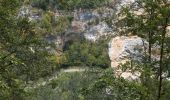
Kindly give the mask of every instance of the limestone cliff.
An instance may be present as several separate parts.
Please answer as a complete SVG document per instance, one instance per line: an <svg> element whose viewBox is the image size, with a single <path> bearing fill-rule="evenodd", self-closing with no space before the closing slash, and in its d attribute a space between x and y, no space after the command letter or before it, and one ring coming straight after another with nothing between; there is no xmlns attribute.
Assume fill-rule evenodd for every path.
<svg viewBox="0 0 170 100"><path fill-rule="evenodd" d="M123 63L129 59L138 60L142 59L142 55L144 55L145 47L147 44L142 38L135 36L120 36L113 38L109 44L109 55L112 63L111 65L112 67L116 67L120 64L118 63Z"/></svg>
<svg viewBox="0 0 170 100"><path fill-rule="evenodd" d="M122 64L124 64L131 61L132 60L140 61L144 60L143 57L144 53L145 55L146 47L148 44L145 40L139 37L135 36L118 36L114 38L110 41L109 46L109 54L111 62L111 67L114 68L115 71L117 75L127 79L133 80L137 79L140 75L139 71L132 74L130 71L130 70L123 72L120 67L119 65Z"/></svg>

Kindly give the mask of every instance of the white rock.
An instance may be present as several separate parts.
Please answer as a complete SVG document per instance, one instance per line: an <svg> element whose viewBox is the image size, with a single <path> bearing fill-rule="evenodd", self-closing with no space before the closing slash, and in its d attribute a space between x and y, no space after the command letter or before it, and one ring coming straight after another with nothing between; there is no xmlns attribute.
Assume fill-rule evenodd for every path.
<svg viewBox="0 0 170 100"><path fill-rule="evenodd" d="M98 40L101 36L105 36L112 33L112 29L108 27L108 25L104 22L100 22L99 24L92 26L88 29L86 30L85 34L84 34L86 39L93 41L94 41Z"/></svg>
<svg viewBox="0 0 170 100"><path fill-rule="evenodd" d="M117 66L113 66L114 65L116 65L121 62L126 62L127 58L128 58L135 60L139 60L143 58L140 58L143 54L145 47L144 49L144 45L146 46L147 43L141 38L136 36L130 36L128 37L124 36L118 37L120 36L113 38L111 42L109 44L109 54L111 61L112 61L112 67L116 67Z"/></svg>
<svg viewBox="0 0 170 100"><path fill-rule="evenodd" d="M141 38L136 36L118 36L114 38L113 38L109 44L109 55L111 62L111 67L115 69L116 75L120 76L126 79L133 80L135 80L139 78L140 74L139 72L136 72L132 74L130 71L126 72L128 71L123 72L119 67L120 64L124 64L128 61L133 60L141 61L143 60L142 56L143 57L145 50L145 46L149 45L148 44L146 41Z"/></svg>

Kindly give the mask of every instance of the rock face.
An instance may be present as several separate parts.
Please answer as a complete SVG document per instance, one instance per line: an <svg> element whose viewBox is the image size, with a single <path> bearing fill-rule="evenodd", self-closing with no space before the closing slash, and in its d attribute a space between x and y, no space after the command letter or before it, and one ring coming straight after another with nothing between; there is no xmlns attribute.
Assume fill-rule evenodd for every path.
<svg viewBox="0 0 170 100"><path fill-rule="evenodd" d="M129 37L124 36L118 37L120 36L113 38L111 42L109 44L109 55L112 62L111 66L113 67L117 67L120 62L121 64L122 60L123 62L128 60L129 58L134 60L138 60L142 59L141 56L143 55L145 47L143 46L147 44L142 38L135 36L127 36Z"/></svg>
<svg viewBox="0 0 170 100"><path fill-rule="evenodd" d="M147 46L147 42L145 42L142 38L135 36L120 36L113 38L109 44L109 54L111 61L111 67L115 69L116 73L119 74L121 73L120 77L121 76L127 79L127 78L130 79L134 80L135 79L139 77L140 73L136 72L133 74L130 72L123 72L117 67L121 64L123 64L130 60L128 59L134 60L138 60L138 61L142 60L142 54L143 56L145 49L146 44Z"/></svg>
<svg viewBox="0 0 170 100"><path fill-rule="evenodd" d="M63 12L59 10L55 9L57 10L54 12L53 12L56 19L57 19L58 16L69 16L73 17L73 20L71 24L71 28L69 29L67 33L80 33L85 36L85 38L91 41L95 41L99 39L100 37L108 35L115 35L114 32L115 34L114 30L117 28L113 28L114 24L112 27L108 25L109 24L103 21L106 20L110 18L114 20L116 20L116 18L115 17L117 12L119 12L120 7L124 5L127 5L135 1L133 0L111 0L111 6L100 7L95 9L75 9L74 11L68 12ZM28 16L29 20L32 21L41 21L43 12L39 9L34 10L36 9L35 8L30 6L22 6L20 10L19 16ZM113 17L114 15L114 19ZM113 20L112 22L114 22Z"/></svg>
<svg viewBox="0 0 170 100"><path fill-rule="evenodd" d="M85 37L87 40L94 41L98 40L100 37L105 36L111 34L113 30L108 26L106 22L102 21L104 19L109 18L113 15L114 11L113 9L109 8L105 7L107 8L101 8L90 10L75 10L73 13L74 17L71 28L71 32L78 33L82 33Z"/></svg>
<svg viewBox="0 0 170 100"><path fill-rule="evenodd" d="M112 34L112 29L108 27L108 26L105 22L101 22L97 25L95 25L88 28L84 34L86 39L94 41L99 39L101 36L105 36L111 34Z"/></svg>

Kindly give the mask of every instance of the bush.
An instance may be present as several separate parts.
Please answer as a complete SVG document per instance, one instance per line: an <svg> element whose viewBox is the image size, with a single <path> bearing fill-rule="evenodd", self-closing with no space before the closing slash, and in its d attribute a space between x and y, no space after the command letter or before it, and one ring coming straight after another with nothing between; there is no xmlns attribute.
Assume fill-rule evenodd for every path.
<svg viewBox="0 0 170 100"><path fill-rule="evenodd" d="M33 7L42 8L40 9L47 10L49 4L49 0L31 0L31 3Z"/></svg>
<svg viewBox="0 0 170 100"><path fill-rule="evenodd" d="M60 10L72 10L80 8L87 9L92 9L103 5L109 2L111 0L33 0L32 1L31 0L32 6L40 8L44 10L46 10L51 7L55 8L56 7Z"/></svg>
<svg viewBox="0 0 170 100"><path fill-rule="evenodd" d="M66 49L65 47L65 52L67 57L67 61L68 60L66 64L68 66L84 66L95 67L99 67L106 68L110 66L110 62L109 57L107 50L107 44L104 43L100 41L95 43L91 43L91 42L84 40L80 40L82 41L75 41L70 44Z"/></svg>
<svg viewBox="0 0 170 100"><path fill-rule="evenodd" d="M83 100L84 96L81 95L81 89L87 86L95 81L95 79L99 77L101 73L101 69L93 69L96 71L94 72L89 71L85 72L80 72L68 73L60 73L57 79L54 79L51 83L44 86L36 89L32 91L29 91L32 93L23 100L56 100ZM97 97L97 95L94 96Z"/></svg>

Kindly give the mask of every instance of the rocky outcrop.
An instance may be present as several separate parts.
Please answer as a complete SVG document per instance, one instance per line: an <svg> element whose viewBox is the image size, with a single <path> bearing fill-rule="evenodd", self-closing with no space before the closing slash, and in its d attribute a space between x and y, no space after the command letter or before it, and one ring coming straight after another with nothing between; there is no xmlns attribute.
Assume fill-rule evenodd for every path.
<svg viewBox="0 0 170 100"><path fill-rule="evenodd" d="M109 27L105 22L100 22L99 24L89 27L88 28L84 34L85 38L89 40L95 41L99 39L100 37L105 36L111 34L112 34L112 29L110 28Z"/></svg>
<svg viewBox="0 0 170 100"><path fill-rule="evenodd" d="M109 55L112 63L111 65L112 67L116 67L120 64L119 63L127 61L129 58L135 60L139 60L143 59L141 58L144 53L146 44L147 44L142 38L135 36L121 36L119 37L120 36L113 38L109 44Z"/></svg>
<svg viewBox="0 0 170 100"><path fill-rule="evenodd" d="M111 62L111 67L114 68L117 74L118 75L122 76L122 77L134 80L135 79L139 77L140 73L138 72L136 72L132 74L130 71L122 72L122 70L120 70L119 66L120 64L124 64L128 61L133 60L141 61L143 60L143 56L146 50L146 47L145 47L148 43L143 39L139 37L135 36L119 36L114 38L113 38L109 44L109 54Z"/></svg>
<svg viewBox="0 0 170 100"><path fill-rule="evenodd" d="M27 6L29 5L25 6L22 6L19 10L18 16L19 18L22 17L20 18L27 17L28 17L29 21L32 21L41 20L42 17L41 12L42 14L42 10L34 8L31 6ZM35 9L36 9L36 10L35 11Z"/></svg>
<svg viewBox="0 0 170 100"><path fill-rule="evenodd" d="M114 12L114 10L110 8L104 7L106 8L101 8L90 10L76 10L73 12L74 18L72 22L72 24L71 31L75 33L84 33L82 34L86 37L85 38L91 41L95 41L99 39L100 37L105 36L109 34L113 33L111 28L107 25L107 23L102 20L110 17L111 17Z"/></svg>

